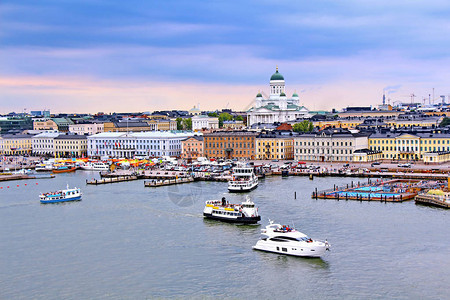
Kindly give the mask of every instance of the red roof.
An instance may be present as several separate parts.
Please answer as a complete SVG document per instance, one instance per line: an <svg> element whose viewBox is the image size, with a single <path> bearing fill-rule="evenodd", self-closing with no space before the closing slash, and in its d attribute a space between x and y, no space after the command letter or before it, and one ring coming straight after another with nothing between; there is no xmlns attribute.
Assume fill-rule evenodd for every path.
<svg viewBox="0 0 450 300"><path fill-rule="evenodd" d="M282 124L276 128L276 130L285 131L292 131L292 126L290 124L284 123Z"/></svg>

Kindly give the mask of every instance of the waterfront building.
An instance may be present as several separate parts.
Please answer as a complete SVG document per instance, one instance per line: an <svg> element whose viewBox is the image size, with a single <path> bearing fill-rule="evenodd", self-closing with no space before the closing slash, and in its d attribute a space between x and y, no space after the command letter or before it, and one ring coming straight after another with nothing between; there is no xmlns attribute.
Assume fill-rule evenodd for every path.
<svg viewBox="0 0 450 300"><path fill-rule="evenodd" d="M107 132L101 133L87 137L88 141L88 157L99 157L104 156L115 157L132 158L136 156L154 157L169 156L181 156L181 141L195 134L191 132L160 131L149 131L145 132Z"/></svg>
<svg viewBox="0 0 450 300"><path fill-rule="evenodd" d="M30 154L32 150L32 137L35 135L27 134L6 134L0 136L0 155L21 155Z"/></svg>
<svg viewBox="0 0 450 300"><path fill-rule="evenodd" d="M79 135L91 135L99 133L104 132L104 124L101 122L83 122L81 123L80 123L69 125L69 132L72 133Z"/></svg>
<svg viewBox="0 0 450 300"><path fill-rule="evenodd" d="M286 94L284 77L278 72L278 66L275 73L270 77L270 93L269 97L264 97L262 93L258 93L254 101L254 107L248 110L247 115L247 122L248 126L259 123L287 122L306 117L310 117L309 111L303 106L301 106L298 94L295 91L289 99Z"/></svg>
<svg viewBox="0 0 450 300"><path fill-rule="evenodd" d="M273 159L277 159L290 160L294 159L294 138L292 132L284 131L272 131L270 132L266 132L259 134L256 138L256 159L264 160Z"/></svg>
<svg viewBox="0 0 450 300"><path fill-rule="evenodd" d="M204 143L203 136L193 136L185 139L181 141L182 153L182 158L188 160L195 160L200 157L204 157Z"/></svg>
<svg viewBox="0 0 450 300"><path fill-rule="evenodd" d="M433 152L429 152L423 153L423 162L426 164L439 164L444 163L450 161L450 151L431 151Z"/></svg>
<svg viewBox="0 0 450 300"><path fill-rule="evenodd" d="M206 115L196 115L191 118L192 122L192 130L197 131L195 130L210 129L218 129L219 127L219 119L216 117L210 117Z"/></svg>
<svg viewBox="0 0 450 300"><path fill-rule="evenodd" d="M83 157L87 155L87 135L65 134L60 134L54 138L54 150L53 157Z"/></svg>
<svg viewBox="0 0 450 300"><path fill-rule="evenodd" d="M61 133L55 132L43 132L45 133L38 134L32 137L32 152L34 155L43 156L47 155L52 156L54 156L54 149L55 151L54 143L54 139Z"/></svg>
<svg viewBox="0 0 450 300"><path fill-rule="evenodd" d="M255 139L258 134L254 132L242 131L217 131L204 134L204 152L206 157L218 159L255 159Z"/></svg>
<svg viewBox="0 0 450 300"><path fill-rule="evenodd" d="M358 149L353 152L353 162L372 162L377 161L382 159L382 152L377 150L362 149Z"/></svg>
<svg viewBox="0 0 450 300"><path fill-rule="evenodd" d="M424 130L421 132L413 131L409 132L393 131L382 131L371 134L369 138L369 149L381 151L383 159L398 160L416 160L424 160L424 154L428 152L438 153L441 152L450 151L450 133L444 132L440 130ZM427 157L434 157L434 155L427 155Z"/></svg>
<svg viewBox="0 0 450 300"><path fill-rule="evenodd" d="M294 137L294 156L295 160L320 161L338 161L340 162L353 160L353 154L356 150L368 148L368 134L360 133L354 133L348 130L339 128L329 128L322 131L302 134Z"/></svg>

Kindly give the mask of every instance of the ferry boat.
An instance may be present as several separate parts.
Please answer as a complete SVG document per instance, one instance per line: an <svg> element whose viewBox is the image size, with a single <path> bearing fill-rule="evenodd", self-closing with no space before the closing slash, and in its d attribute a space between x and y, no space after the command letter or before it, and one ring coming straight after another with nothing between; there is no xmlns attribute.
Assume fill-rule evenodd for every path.
<svg viewBox="0 0 450 300"><path fill-rule="evenodd" d="M256 208L254 203L247 197L245 201L240 204L230 204L223 196L222 200L212 200L206 201L205 206L203 213L204 217L206 218L232 223L256 224L261 218L258 213L258 209Z"/></svg>
<svg viewBox="0 0 450 300"><path fill-rule="evenodd" d="M39 196L41 204L54 203L73 201L77 201L81 200L82 193L81 192L80 188L72 188L71 190L67 184L67 189L54 192L52 192L44 193Z"/></svg>
<svg viewBox="0 0 450 300"><path fill-rule="evenodd" d="M258 186L258 177L254 173L253 167L234 167L232 170L232 179L228 183L228 190L231 192L245 192L250 191L254 189Z"/></svg>
<svg viewBox="0 0 450 300"><path fill-rule="evenodd" d="M109 171L109 166L107 163L101 162L86 162L85 164L81 165L81 167L83 170L96 171Z"/></svg>
<svg viewBox="0 0 450 300"><path fill-rule="evenodd" d="M286 225L275 224L271 220L266 228L261 230L262 237L252 249L275 253L289 255L305 257L319 257L325 254L326 251L330 249L330 244L326 241L313 240L305 234L296 230Z"/></svg>

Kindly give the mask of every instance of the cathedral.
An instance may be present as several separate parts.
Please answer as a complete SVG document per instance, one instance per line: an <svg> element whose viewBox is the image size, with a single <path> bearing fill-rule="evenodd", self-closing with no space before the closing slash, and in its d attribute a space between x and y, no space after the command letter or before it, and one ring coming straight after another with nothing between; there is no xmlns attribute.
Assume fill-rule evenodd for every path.
<svg viewBox="0 0 450 300"><path fill-rule="evenodd" d="M283 76L278 71L278 66L275 73L270 77L270 96L265 98L261 93L258 93L255 99L255 105L247 111L247 120L248 126L259 123L268 123L293 121L299 118L310 117L309 111L304 106L300 106L300 102L298 94L294 92L291 98L287 98L285 91L285 81Z"/></svg>

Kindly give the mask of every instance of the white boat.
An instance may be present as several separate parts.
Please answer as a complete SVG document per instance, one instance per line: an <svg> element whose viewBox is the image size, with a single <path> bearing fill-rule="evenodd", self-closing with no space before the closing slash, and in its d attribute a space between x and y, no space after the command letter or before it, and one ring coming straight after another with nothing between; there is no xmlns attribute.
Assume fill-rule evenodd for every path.
<svg viewBox="0 0 450 300"><path fill-rule="evenodd" d="M35 168L35 171L40 171L38 172L45 171L52 171L53 169L53 164L51 163L39 163L41 164L37 164Z"/></svg>
<svg viewBox="0 0 450 300"><path fill-rule="evenodd" d="M254 174L253 167L234 167L232 170L232 179L228 183L228 190L231 192L246 192L255 189L258 185L258 177Z"/></svg>
<svg viewBox="0 0 450 300"><path fill-rule="evenodd" d="M235 223L253 224L258 222L261 218L258 213L258 209L256 208L254 203L247 197L245 201L240 204L230 204L223 196L222 200L210 200L205 202L205 207L203 213L204 217L207 218L226 222Z"/></svg>
<svg viewBox="0 0 450 300"><path fill-rule="evenodd" d="M281 254L306 257L319 257L324 255L325 251L330 249L330 244L326 241L313 240L305 234L285 225L275 224L271 220L268 226L264 229L261 230L262 237L256 244L253 249Z"/></svg>
<svg viewBox="0 0 450 300"><path fill-rule="evenodd" d="M44 193L39 196L40 200L40 202L44 204L51 203L55 203L73 201L77 201L81 200L82 193L81 192L80 188L70 188L67 184L67 188L65 190L61 190L54 192L52 192Z"/></svg>
<svg viewBox="0 0 450 300"><path fill-rule="evenodd" d="M107 163L101 162L93 162L89 161L84 164L80 166L83 170L96 171L109 171L109 166Z"/></svg>
<svg viewBox="0 0 450 300"><path fill-rule="evenodd" d="M32 174L32 171L29 169L21 169L17 171L15 171L11 174L20 175L25 175Z"/></svg>

